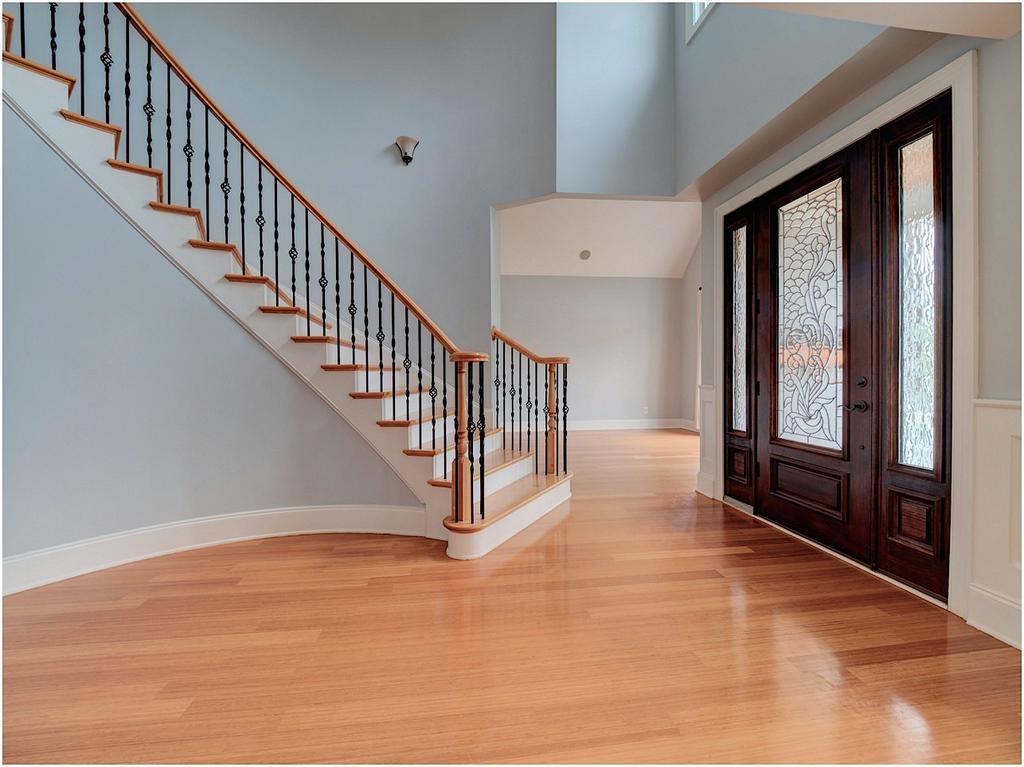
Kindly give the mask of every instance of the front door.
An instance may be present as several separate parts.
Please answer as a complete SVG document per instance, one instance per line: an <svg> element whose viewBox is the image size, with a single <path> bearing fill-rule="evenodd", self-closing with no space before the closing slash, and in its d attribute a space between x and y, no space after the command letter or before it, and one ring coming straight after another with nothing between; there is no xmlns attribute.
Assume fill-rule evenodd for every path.
<svg viewBox="0 0 1024 767"><path fill-rule="evenodd" d="M870 139L864 139L777 188L762 199L755 217L756 287L755 313L759 339L755 386L755 405L758 421L756 473L758 512L766 517L864 562L871 558L873 531L875 440L876 431L873 287Z"/></svg>
<svg viewBox="0 0 1024 767"><path fill-rule="evenodd" d="M724 452L726 495L752 505L755 513L943 599L947 594L950 479L951 241L951 99L948 92L925 103L728 215L724 221L726 340Z"/></svg>

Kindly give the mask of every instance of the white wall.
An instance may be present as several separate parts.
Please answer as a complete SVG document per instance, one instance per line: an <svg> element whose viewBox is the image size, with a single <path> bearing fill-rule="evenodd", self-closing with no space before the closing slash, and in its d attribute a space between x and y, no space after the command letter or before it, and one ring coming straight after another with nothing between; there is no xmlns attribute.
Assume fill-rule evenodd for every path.
<svg viewBox="0 0 1024 767"><path fill-rule="evenodd" d="M538 354L569 356L569 429L604 425L609 427L669 424L679 427L684 416L684 391L688 385L692 402L692 383L683 381L683 355L686 326L694 321L682 315L683 297L682 279L503 276L502 281L502 330Z"/></svg>
<svg viewBox="0 0 1024 767"><path fill-rule="evenodd" d="M3 118L3 278L4 447L3 524L5 557L102 535L207 516L273 508L349 504L422 507L414 495L351 427L159 254L5 106Z"/></svg>
<svg viewBox="0 0 1024 767"><path fill-rule="evenodd" d="M673 74L674 58L673 5L665 3L595 4L589 3L560 3L557 7L557 191L614 195L674 195L674 148Z"/></svg>

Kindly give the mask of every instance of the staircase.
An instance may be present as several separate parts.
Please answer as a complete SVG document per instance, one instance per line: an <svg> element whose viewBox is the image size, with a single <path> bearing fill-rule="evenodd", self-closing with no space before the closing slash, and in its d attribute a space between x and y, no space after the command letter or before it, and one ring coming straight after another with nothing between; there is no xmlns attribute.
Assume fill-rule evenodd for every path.
<svg viewBox="0 0 1024 767"><path fill-rule="evenodd" d="M568 357L541 357L493 328L494 355L462 350L261 152L199 86L128 4L19 5L21 19L4 12L3 101L179 270L307 384L362 435L424 504L422 523L409 533L447 541L449 557L472 560L489 552L571 497L566 431ZM484 393L494 386L490 407Z"/></svg>

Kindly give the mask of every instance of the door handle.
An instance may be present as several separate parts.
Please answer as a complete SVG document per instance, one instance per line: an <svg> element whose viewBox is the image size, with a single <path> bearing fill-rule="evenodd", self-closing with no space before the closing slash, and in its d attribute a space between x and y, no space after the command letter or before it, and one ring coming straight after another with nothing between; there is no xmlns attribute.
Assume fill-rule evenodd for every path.
<svg viewBox="0 0 1024 767"><path fill-rule="evenodd" d="M853 412L866 412L869 408L869 404L864 400L856 400L852 406L842 405L842 409Z"/></svg>

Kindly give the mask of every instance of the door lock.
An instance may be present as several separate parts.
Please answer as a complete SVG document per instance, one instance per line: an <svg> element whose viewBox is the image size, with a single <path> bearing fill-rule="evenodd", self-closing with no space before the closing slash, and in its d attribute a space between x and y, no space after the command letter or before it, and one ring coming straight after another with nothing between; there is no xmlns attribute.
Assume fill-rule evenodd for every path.
<svg viewBox="0 0 1024 767"><path fill-rule="evenodd" d="M852 406L842 405L843 409L848 411L855 412L866 412L869 408L868 403L864 400L856 400Z"/></svg>

